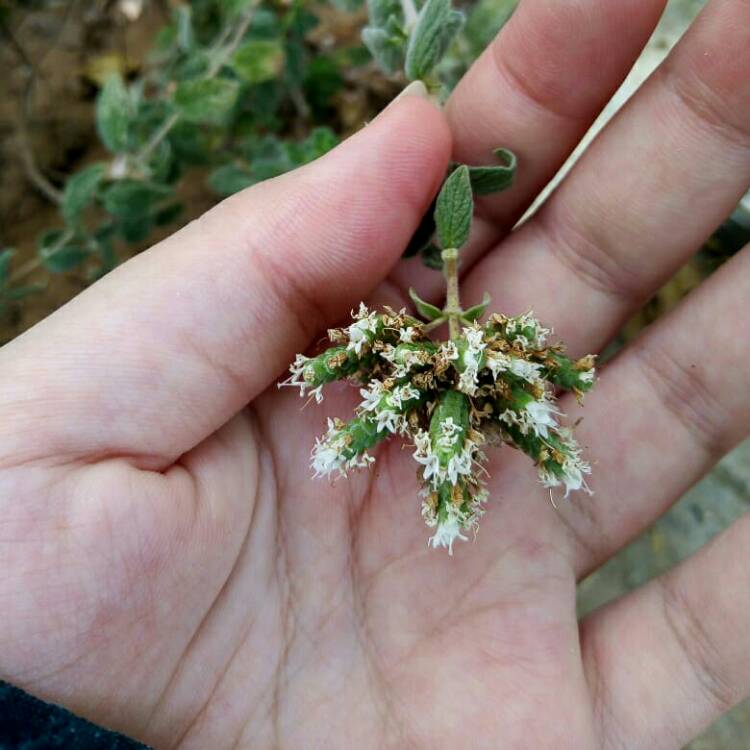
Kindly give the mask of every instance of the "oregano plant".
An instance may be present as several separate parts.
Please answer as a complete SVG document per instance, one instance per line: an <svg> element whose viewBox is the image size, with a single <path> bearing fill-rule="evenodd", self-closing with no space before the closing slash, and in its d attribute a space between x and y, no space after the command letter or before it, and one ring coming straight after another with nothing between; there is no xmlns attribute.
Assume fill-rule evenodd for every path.
<svg viewBox="0 0 750 750"><path fill-rule="evenodd" d="M469 242L475 197L510 188L517 166L515 155L500 147L494 152L499 164L483 166L452 164L435 201L408 246L406 255L420 254L427 265L442 270L445 280L445 304L440 308L409 291L417 316L402 310L371 311L361 303L350 325L327 332L332 346L317 356L297 355L289 378L279 385L299 387L301 395L321 401L325 384L346 379L357 386L362 399L350 421L329 419L327 432L315 442L310 460L316 477L344 476L353 469L370 467L375 460L370 450L392 436L408 441L419 472L422 517L433 531L429 544L453 551L454 542L475 531L488 497L483 478L486 446L505 444L526 453L536 465L541 483L551 489L589 491L585 477L591 472L569 427L562 426L555 396L564 389L580 397L593 386L594 356L568 359L561 344L550 343L551 332L530 313L513 317L494 313L481 323L491 301L486 293L481 304L465 310L460 303L459 270L461 251ZM362 37L383 68L390 72L403 65L407 80L421 81L434 92L441 87L433 73L464 19L448 0L427 0L418 10L410 1L369 0L369 22ZM436 339L434 333L447 328L447 339Z"/></svg>

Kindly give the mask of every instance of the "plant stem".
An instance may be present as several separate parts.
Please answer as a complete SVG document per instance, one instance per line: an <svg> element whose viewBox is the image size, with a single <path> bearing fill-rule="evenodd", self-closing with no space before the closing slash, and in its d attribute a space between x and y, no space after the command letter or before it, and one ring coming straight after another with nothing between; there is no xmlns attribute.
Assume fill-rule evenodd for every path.
<svg viewBox="0 0 750 750"><path fill-rule="evenodd" d="M443 271L446 281L446 304L443 311L448 318L450 339L457 338L460 334L460 317L463 311L460 306L458 275L458 250L454 248L443 251L441 256L443 261Z"/></svg>

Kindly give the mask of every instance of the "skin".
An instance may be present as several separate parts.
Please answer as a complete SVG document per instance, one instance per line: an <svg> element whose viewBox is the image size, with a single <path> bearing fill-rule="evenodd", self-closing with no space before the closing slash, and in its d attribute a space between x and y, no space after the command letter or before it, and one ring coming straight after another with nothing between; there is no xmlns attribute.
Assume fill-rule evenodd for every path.
<svg viewBox="0 0 750 750"><path fill-rule="evenodd" d="M572 148L629 68L662 11L657 0L524 0L513 19L456 90L444 113L419 97L405 96L340 148L304 169L245 191L120 268L0 352L0 677L159 748L448 748L678 748L750 691L750 571L746 562L750 525L746 517L665 576L577 622L574 584L645 528L750 430L747 305L750 288L750 249L742 252L606 368L583 410L564 400L570 420L586 415L577 432L594 467L594 497L576 496L552 506L527 460L506 449L490 454L490 505L476 541L457 545L454 557L428 549L416 494L415 464L397 442L379 449L375 469L332 484L309 477L308 452L327 415L348 415L355 401L345 385L334 385L322 407L302 407L295 393L274 386L296 351L304 350L360 300L401 305L407 284L438 301L440 276L397 258L438 186L449 157L485 162L493 147L503 144L520 154L518 187L479 206L461 289L467 305L492 292L495 310L513 314L531 307L578 354L597 350L731 210L750 182L750 4L745 0L714 0L666 63L599 138L539 214L508 236L509 229Z"/></svg>

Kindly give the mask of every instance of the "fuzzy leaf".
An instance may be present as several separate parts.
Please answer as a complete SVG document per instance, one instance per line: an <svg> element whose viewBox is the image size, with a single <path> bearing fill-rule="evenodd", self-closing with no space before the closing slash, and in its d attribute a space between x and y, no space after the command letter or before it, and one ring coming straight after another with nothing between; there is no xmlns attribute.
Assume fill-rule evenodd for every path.
<svg viewBox="0 0 750 750"><path fill-rule="evenodd" d="M94 199L101 183L106 174L106 165L102 163L95 163L70 177L66 183L62 197L61 212L66 221L70 224L75 224L79 219L82 212Z"/></svg>
<svg viewBox="0 0 750 750"><path fill-rule="evenodd" d="M441 251L434 243L431 242L420 250L420 254L423 264L427 267L435 270L442 271L444 266Z"/></svg>
<svg viewBox="0 0 750 750"><path fill-rule="evenodd" d="M376 62L386 74L393 74L402 67L404 59L404 52L406 40L404 35L388 28L369 26L363 29L361 34L362 40Z"/></svg>
<svg viewBox="0 0 750 750"><path fill-rule="evenodd" d="M410 80L422 79L427 76L443 56L454 36L462 26L464 18L463 14L452 9L450 0L427 0L421 9L415 26L410 36L406 54L405 73Z"/></svg>
<svg viewBox="0 0 750 750"><path fill-rule="evenodd" d="M279 76L284 66L284 52L282 44L278 40L260 39L249 41L237 49L231 59L231 65L236 74L243 80L251 84L256 84L271 80Z"/></svg>
<svg viewBox="0 0 750 750"><path fill-rule="evenodd" d="M122 78L119 74L112 74L106 81L97 99L96 106L96 124L100 138L109 151L113 153L120 153L128 150L130 125L132 117L132 103L128 91Z"/></svg>
<svg viewBox="0 0 750 750"><path fill-rule="evenodd" d="M488 166L468 167L473 191L477 195L484 195L499 192L508 188L512 185L517 167L517 158L513 152L503 148L494 149L495 154L504 164L500 166Z"/></svg>
<svg viewBox="0 0 750 750"><path fill-rule="evenodd" d="M470 232L473 210L473 196L468 166L461 165L446 179L436 201L435 217L438 239L443 249L461 248L467 240Z"/></svg>
<svg viewBox="0 0 750 750"><path fill-rule="evenodd" d="M491 300L490 295L486 292L485 292L481 303L471 307L466 310L461 317L464 321L472 322L478 320L485 312Z"/></svg>
<svg viewBox="0 0 750 750"><path fill-rule="evenodd" d="M228 164L219 167L211 172L208 178L208 184L212 191L218 195L224 197L234 194L254 184L258 181L246 168L232 164Z"/></svg>
<svg viewBox="0 0 750 750"><path fill-rule="evenodd" d="M219 125L223 124L236 103L239 91L239 82L223 78L213 78L211 79L187 80L180 83L175 91L174 100L186 120L190 122Z"/></svg>
<svg viewBox="0 0 750 750"><path fill-rule="evenodd" d="M69 271L79 267L89 256L87 249L72 239L66 241L66 231L54 229L44 232L38 240L38 251L42 264L50 271L57 273Z"/></svg>
<svg viewBox="0 0 750 750"><path fill-rule="evenodd" d="M103 204L106 210L118 217L129 220L149 214L156 204L173 193L171 187L135 180L121 180L115 182L106 189L103 195Z"/></svg>
<svg viewBox="0 0 750 750"><path fill-rule="evenodd" d="M443 312L437 307L421 299L417 294L413 288L409 288L409 295L414 304L417 311L421 316L427 320L432 321L437 319L443 317Z"/></svg>
<svg viewBox="0 0 750 750"><path fill-rule="evenodd" d="M368 14L370 25L377 28L381 27L385 27L391 18L398 21L403 19L403 13L400 0L367 0Z"/></svg>

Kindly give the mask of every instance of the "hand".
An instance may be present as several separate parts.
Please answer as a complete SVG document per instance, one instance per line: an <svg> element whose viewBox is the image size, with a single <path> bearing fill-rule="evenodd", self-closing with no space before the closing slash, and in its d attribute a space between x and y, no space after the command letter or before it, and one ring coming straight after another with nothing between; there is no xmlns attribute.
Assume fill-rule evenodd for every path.
<svg viewBox="0 0 750 750"><path fill-rule="evenodd" d="M491 502L476 542L459 545L453 557L427 549L412 460L393 442L379 450L376 468L332 485L310 477L307 456L327 414L346 415L354 402L343 385L318 408L303 409L296 394L273 386L289 361L360 300L401 305L410 282L426 297L440 288L440 277L412 262L394 265L445 172L452 136L439 110L421 99L406 96L333 153L299 171L245 191L113 273L0 352L0 677L161 748L284 747L677 748L750 690L747 571L743 563L750 527L744 519L675 571L577 623L574 583L648 525L748 431L750 416L746 302L750 288L750 251L744 251L607 368L588 400L578 434L594 464L593 497L575 497L552 507L528 460L507 449L491 453ZM536 217L499 243L573 146L630 66L663 5L657 0L554 2L526 2L455 92L447 110L458 159L484 162L493 146L507 145L521 156L521 176L514 190L482 204L462 293L470 304L488 287L499 310L514 314L530 307L579 353L600 348L628 315L691 253L737 202L750 176L750 6L744 0L714 2L667 63L614 121Z"/></svg>

